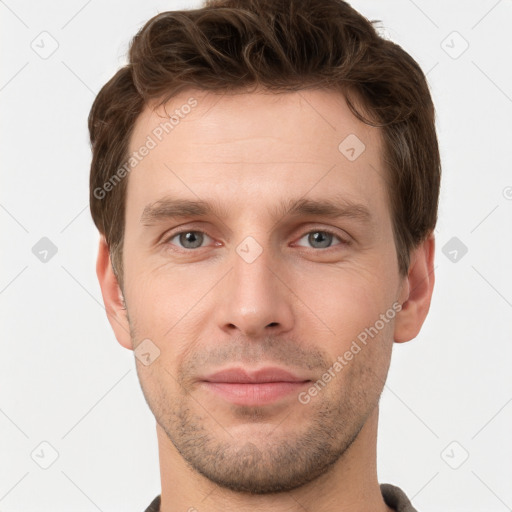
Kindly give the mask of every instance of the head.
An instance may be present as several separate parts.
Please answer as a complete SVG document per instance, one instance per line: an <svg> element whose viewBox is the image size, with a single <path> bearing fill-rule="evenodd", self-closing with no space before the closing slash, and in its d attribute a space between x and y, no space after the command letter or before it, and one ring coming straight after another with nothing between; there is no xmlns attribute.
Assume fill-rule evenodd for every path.
<svg viewBox="0 0 512 512"><path fill-rule="evenodd" d="M417 335L428 311L433 285L433 231L436 222L440 179L440 165L433 106L425 77L416 62L399 46L380 37L371 23L341 0L215 0L196 10L163 12L147 22L131 42L129 61L100 91L90 112L89 126L93 155L91 170L91 213L102 236L97 269L109 319L120 343L128 349L150 347L151 364L135 359L145 398L171 445L195 470L220 485L234 490L261 493L289 490L318 477L343 458L376 410L387 373L393 342L408 341ZM295 391L267 404L242 402L212 390L211 374L231 367L258 370L263 366L284 368L296 377Z"/></svg>

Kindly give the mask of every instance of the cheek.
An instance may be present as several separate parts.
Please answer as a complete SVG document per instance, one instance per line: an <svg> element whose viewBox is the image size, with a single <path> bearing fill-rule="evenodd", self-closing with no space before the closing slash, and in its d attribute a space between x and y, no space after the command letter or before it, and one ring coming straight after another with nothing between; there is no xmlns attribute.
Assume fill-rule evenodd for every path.
<svg viewBox="0 0 512 512"><path fill-rule="evenodd" d="M126 296L127 306L136 344L144 339L151 339L160 350L159 362L170 370L178 367L181 362L197 349L197 342L200 338L200 332L208 313L205 309L207 301L201 300L212 286L212 280L217 276L210 271L205 275L185 269L174 269L163 267L147 270L133 264L126 268L127 281Z"/></svg>
<svg viewBox="0 0 512 512"><path fill-rule="evenodd" d="M353 336L366 327L373 324L392 304L389 286L382 279L383 273L374 271L370 272L363 267L349 267L319 271L314 273L304 273L296 283L299 296L305 298L304 302L313 315L319 318L317 322L322 321L335 339L348 341L349 337Z"/></svg>
<svg viewBox="0 0 512 512"><path fill-rule="evenodd" d="M319 320L313 319L303 324L304 329L309 332L314 344L322 349L333 364L337 361L341 364L339 372L334 369L336 383L329 390L331 400L338 400L343 396L350 401L350 395L358 403L373 403L381 391L387 374L393 341L394 310L391 309L394 301L390 279L391 272L385 273L370 266L362 268L351 268L337 269L328 276L313 276L301 280L302 294L306 293L308 307L312 310L330 330L320 335L318 330ZM329 285L321 288L313 284L325 281ZM381 315L387 313L386 321L381 320Z"/></svg>
<svg viewBox="0 0 512 512"><path fill-rule="evenodd" d="M126 292L127 304L132 315L137 318L139 325L151 330L154 336L161 338L196 304L201 295L201 278L196 273L192 276L188 273L178 270L171 271L164 268L149 268L141 262L134 262L130 265L126 265Z"/></svg>

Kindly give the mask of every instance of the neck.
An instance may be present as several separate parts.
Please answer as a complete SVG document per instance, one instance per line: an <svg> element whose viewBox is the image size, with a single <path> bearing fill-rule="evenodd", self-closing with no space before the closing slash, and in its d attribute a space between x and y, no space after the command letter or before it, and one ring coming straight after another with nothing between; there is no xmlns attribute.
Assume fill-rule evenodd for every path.
<svg viewBox="0 0 512 512"><path fill-rule="evenodd" d="M315 480L303 486L288 492L265 495L239 493L220 487L198 473L188 465L177 451L161 427L157 424L161 480L161 512L171 512L186 510L191 512L237 510L237 512L302 512L306 510L322 510L322 512L361 512L371 510L375 512L392 512L383 499L377 479L376 462L376 450L378 415L377 406L367 420L357 437L340 459L325 473Z"/></svg>

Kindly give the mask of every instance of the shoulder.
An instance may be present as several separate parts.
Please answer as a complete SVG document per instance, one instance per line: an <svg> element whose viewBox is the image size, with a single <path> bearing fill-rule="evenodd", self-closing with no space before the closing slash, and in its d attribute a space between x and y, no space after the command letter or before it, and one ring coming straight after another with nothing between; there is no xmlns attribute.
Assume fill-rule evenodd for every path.
<svg viewBox="0 0 512 512"><path fill-rule="evenodd" d="M151 503L147 509L146 508L145 512L160 512L160 501L161 497L159 494Z"/></svg>
<svg viewBox="0 0 512 512"><path fill-rule="evenodd" d="M398 487L390 484L380 484L380 487L382 495L386 504L397 512L418 512L413 506L406 494Z"/></svg>

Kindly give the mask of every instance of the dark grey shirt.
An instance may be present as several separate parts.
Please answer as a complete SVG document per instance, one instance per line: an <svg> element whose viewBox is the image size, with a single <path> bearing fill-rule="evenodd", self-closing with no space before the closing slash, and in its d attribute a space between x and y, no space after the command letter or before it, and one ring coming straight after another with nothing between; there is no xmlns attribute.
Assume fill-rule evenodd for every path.
<svg viewBox="0 0 512 512"><path fill-rule="evenodd" d="M399 488L390 484L381 484L380 486L383 498L386 504L397 512L417 512L404 492ZM160 494L152 502L145 512L160 512Z"/></svg>

